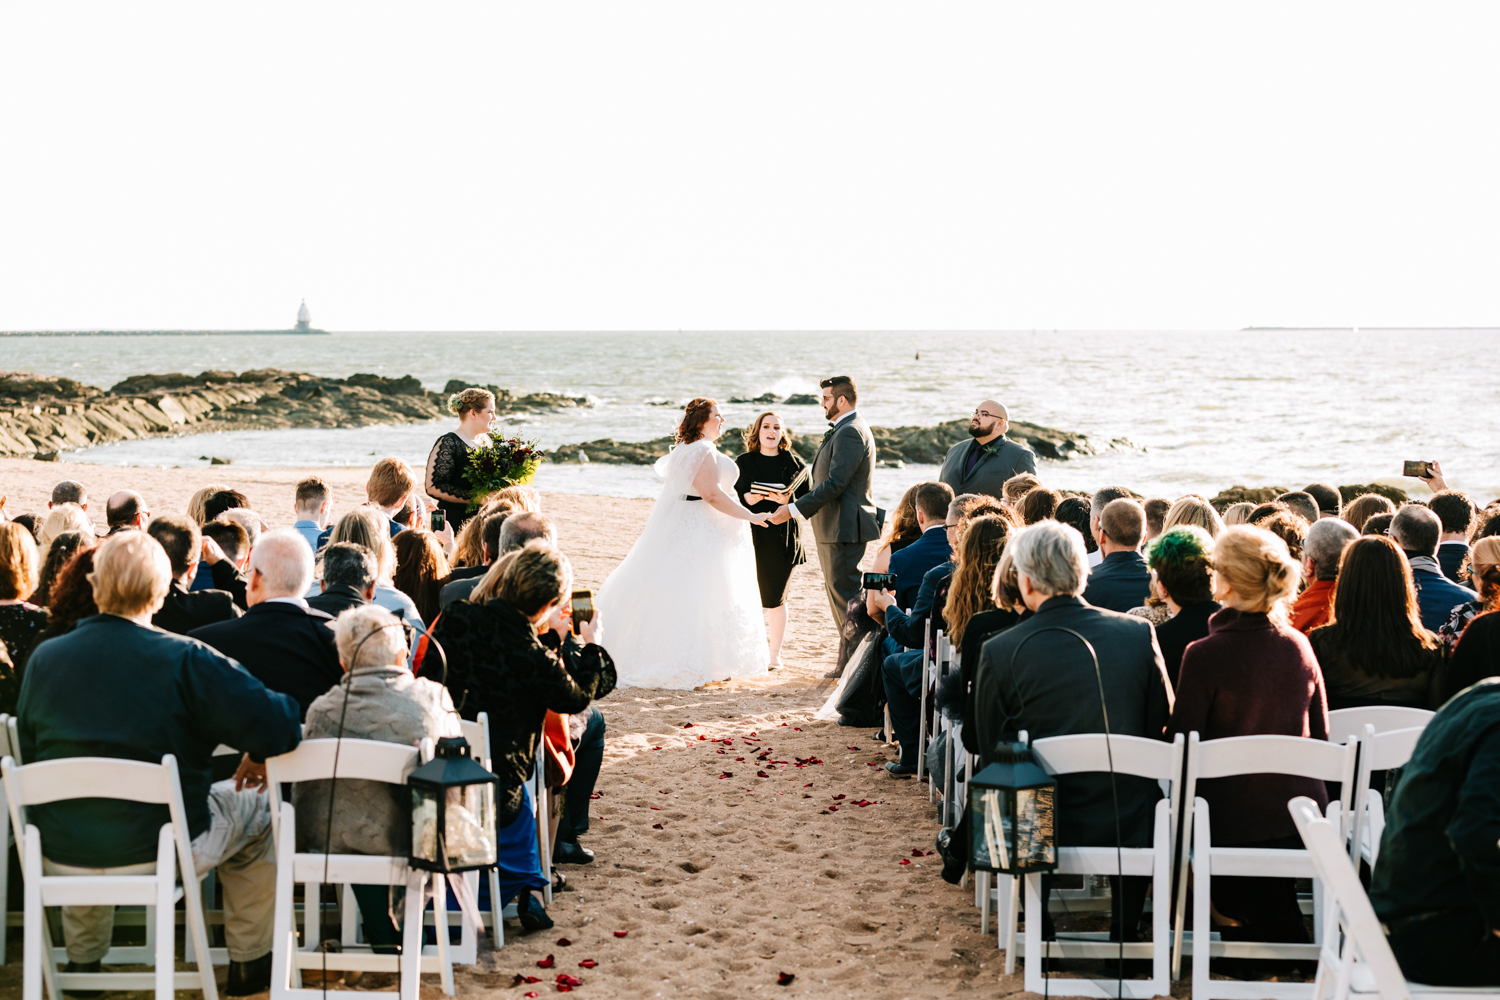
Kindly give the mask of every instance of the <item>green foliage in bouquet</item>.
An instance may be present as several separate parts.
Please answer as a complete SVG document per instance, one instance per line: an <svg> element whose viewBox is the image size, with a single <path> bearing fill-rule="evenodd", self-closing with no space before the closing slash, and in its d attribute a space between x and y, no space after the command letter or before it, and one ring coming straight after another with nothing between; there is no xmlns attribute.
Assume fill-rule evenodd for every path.
<svg viewBox="0 0 1500 1000"><path fill-rule="evenodd" d="M535 441L524 441L518 437L507 437L498 430L490 433L492 447L471 449L463 475L472 488L468 512L472 514L480 507L489 494L512 485L526 485L531 482L545 455Z"/></svg>

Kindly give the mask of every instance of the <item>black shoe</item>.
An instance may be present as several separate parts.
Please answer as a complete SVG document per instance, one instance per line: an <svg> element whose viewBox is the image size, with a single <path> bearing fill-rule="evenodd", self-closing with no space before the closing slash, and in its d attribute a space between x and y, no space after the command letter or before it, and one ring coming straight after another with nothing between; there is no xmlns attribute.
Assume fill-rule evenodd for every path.
<svg viewBox="0 0 1500 1000"><path fill-rule="evenodd" d="M552 884L552 888L554 893L566 891L572 891L568 884L567 878L565 874L557 871L554 867L551 872Z"/></svg>
<svg viewBox="0 0 1500 1000"><path fill-rule="evenodd" d="M224 991L227 996L244 996L267 991L271 986L272 954L269 953L259 958L243 962L233 960L229 961L227 980Z"/></svg>
<svg viewBox="0 0 1500 1000"><path fill-rule="evenodd" d="M541 903L533 896L529 890L523 890L517 898L517 913L518 919L525 931L530 932L554 928L554 922L547 914Z"/></svg>
<svg viewBox="0 0 1500 1000"><path fill-rule="evenodd" d="M554 864L588 864L594 861L595 855L592 850L581 846L577 841L568 842L560 840L552 859Z"/></svg>
<svg viewBox="0 0 1500 1000"><path fill-rule="evenodd" d="M884 766L887 771L894 777L905 778L916 774L916 769L915 765L908 765L898 761L888 761Z"/></svg>
<svg viewBox="0 0 1500 1000"><path fill-rule="evenodd" d="M939 831L936 840L938 855L943 863L941 876L945 882L955 885L960 883L967 869L967 860L962 851L967 845L954 845L952 841L953 829L945 827ZM958 852L953 851L957 846Z"/></svg>
<svg viewBox="0 0 1500 1000"><path fill-rule="evenodd" d="M885 742L886 738L884 730L882 729L871 734L871 740L878 742Z"/></svg>
<svg viewBox="0 0 1500 1000"><path fill-rule="evenodd" d="M99 973L103 967L101 961L97 961L85 963L79 963L71 961L66 963L65 973ZM102 990L69 989L64 991L64 995L82 1000L98 997L102 994Z"/></svg>

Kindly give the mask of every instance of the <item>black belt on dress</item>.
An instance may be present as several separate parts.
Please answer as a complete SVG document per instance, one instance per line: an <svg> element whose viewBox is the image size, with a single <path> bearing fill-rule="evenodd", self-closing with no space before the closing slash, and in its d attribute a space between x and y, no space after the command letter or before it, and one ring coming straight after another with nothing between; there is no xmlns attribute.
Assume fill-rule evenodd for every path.
<svg viewBox="0 0 1500 1000"><path fill-rule="evenodd" d="M699 496L685 495L684 498L687 501L700 501L703 499Z"/></svg>

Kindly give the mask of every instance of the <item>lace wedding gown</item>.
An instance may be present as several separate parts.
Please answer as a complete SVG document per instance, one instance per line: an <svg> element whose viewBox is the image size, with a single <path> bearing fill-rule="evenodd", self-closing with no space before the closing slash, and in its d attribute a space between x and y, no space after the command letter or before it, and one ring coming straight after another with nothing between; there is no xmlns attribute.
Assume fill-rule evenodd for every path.
<svg viewBox="0 0 1500 1000"><path fill-rule="evenodd" d="M767 673L769 656L749 523L716 511L705 502L684 499L697 493L692 483L703 462L714 462L721 487L732 496L739 469L733 461L719 453L711 441L702 440L678 447L656 463L656 471L667 481L638 540L598 593L596 601L605 630L604 644L615 661L619 687L691 689L712 681Z"/></svg>

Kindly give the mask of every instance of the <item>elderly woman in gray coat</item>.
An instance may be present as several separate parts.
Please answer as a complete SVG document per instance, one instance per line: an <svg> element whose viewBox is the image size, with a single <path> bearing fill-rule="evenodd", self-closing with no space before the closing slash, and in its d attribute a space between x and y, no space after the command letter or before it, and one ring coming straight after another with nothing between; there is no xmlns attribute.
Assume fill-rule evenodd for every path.
<svg viewBox="0 0 1500 1000"><path fill-rule="evenodd" d="M406 666L407 649L405 632L396 616L372 603L340 614L335 631L340 663L346 673L344 681L316 699L308 708L303 739L339 737L381 741L415 747L424 737L461 736L460 722L445 686L414 676ZM407 856L410 848L410 826L403 800L406 788L381 782L341 779L300 783L294 791L298 851ZM399 952L400 936L389 914L399 911L402 890L393 886L353 886L363 920L366 940L380 953Z"/></svg>

